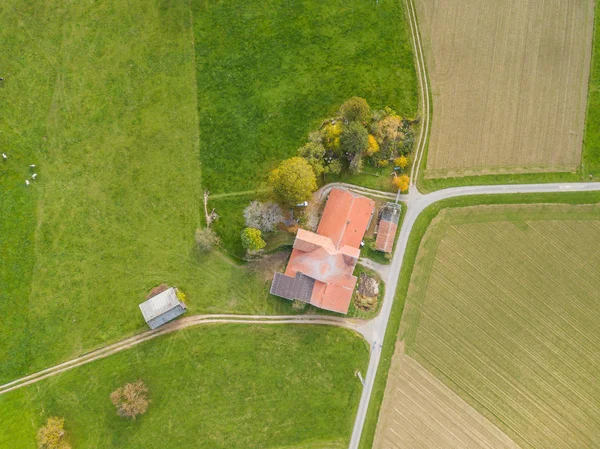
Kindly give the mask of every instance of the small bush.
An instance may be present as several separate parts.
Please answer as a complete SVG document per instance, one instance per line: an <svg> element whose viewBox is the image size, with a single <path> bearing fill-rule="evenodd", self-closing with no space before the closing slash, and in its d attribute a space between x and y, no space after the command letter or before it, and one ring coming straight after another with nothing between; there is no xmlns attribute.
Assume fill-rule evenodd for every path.
<svg viewBox="0 0 600 449"><path fill-rule="evenodd" d="M294 299L292 302L292 310L299 312L303 311L307 308L308 304L306 302Z"/></svg>
<svg viewBox="0 0 600 449"><path fill-rule="evenodd" d="M149 400L147 397L148 389L141 379L134 383L129 383L112 392L110 396L110 400L117 409L117 415L135 420L137 416L142 415L148 410Z"/></svg>
<svg viewBox="0 0 600 449"><path fill-rule="evenodd" d="M66 433L64 429L64 418L52 417L47 420L46 425L39 429L36 439L38 449L70 449L71 447L66 440Z"/></svg>
<svg viewBox="0 0 600 449"><path fill-rule="evenodd" d="M389 164L389 160L385 159L381 160L380 159L377 163L377 166L381 168L387 167Z"/></svg>
<svg viewBox="0 0 600 449"><path fill-rule="evenodd" d="M328 171L329 173L334 175L338 175L341 173L342 169L342 165L340 161L336 159L331 161L328 165Z"/></svg>
<svg viewBox="0 0 600 449"><path fill-rule="evenodd" d="M176 295L179 301L183 302L185 303L187 298L186 294L181 290L177 288L176 291Z"/></svg>
<svg viewBox="0 0 600 449"><path fill-rule="evenodd" d="M377 141L373 135L369 133L368 137L369 147L367 151L367 155L370 156L378 152L379 152L379 145Z"/></svg>
<svg viewBox="0 0 600 449"><path fill-rule="evenodd" d="M207 227L205 228L197 229L195 233L195 241L198 249L202 252L206 252L210 250L215 246L219 245L220 241L219 238L211 228Z"/></svg>
<svg viewBox="0 0 600 449"><path fill-rule="evenodd" d="M331 123L325 126L322 131L322 140L325 147L335 153L339 154L340 146L340 137L342 130L342 125L340 121L336 121L338 122Z"/></svg>
<svg viewBox="0 0 600 449"><path fill-rule="evenodd" d="M255 228L245 228L242 232L241 236L242 244L248 251L257 251L262 249L266 246L266 242L262 239L262 235L261 231Z"/></svg>
<svg viewBox="0 0 600 449"><path fill-rule="evenodd" d="M354 296L354 304L356 308L365 311L371 311L376 309L378 301L378 297L368 297L357 293Z"/></svg>

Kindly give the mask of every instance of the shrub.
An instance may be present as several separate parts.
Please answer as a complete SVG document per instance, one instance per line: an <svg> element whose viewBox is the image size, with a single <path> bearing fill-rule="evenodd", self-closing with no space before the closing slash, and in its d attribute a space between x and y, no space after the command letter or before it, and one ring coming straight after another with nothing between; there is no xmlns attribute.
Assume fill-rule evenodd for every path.
<svg viewBox="0 0 600 449"><path fill-rule="evenodd" d="M270 174L269 181L276 196L286 204L293 205L303 202L310 199L313 193L317 188L315 173L309 163L304 159L300 157L293 157L284 161L274 170Z"/></svg>
<svg viewBox="0 0 600 449"><path fill-rule="evenodd" d="M261 231L255 228L245 228L242 232L241 236L242 244L248 251L258 251L266 246L266 242L262 239L262 235Z"/></svg>
<svg viewBox="0 0 600 449"><path fill-rule="evenodd" d="M349 165L349 170L351 174L357 174L362 172L363 168L363 161L361 155L362 154L355 154L351 161Z"/></svg>
<svg viewBox="0 0 600 449"><path fill-rule="evenodd" d="M369 148L369 137L367 130L359 123L353 122L344 127L340 139L342 150L351 154L361 154Z"/></svg>
<svg viewBox="0 0 600 449"><path fill-rule="evenodd" d="M405 156L401 156L393 160L395 165L400 167L403 170L408 166L409 162L408 158Z"/></svg>
<svg viewBox="0 0 600 449"><path fill-rule="evenodd" d="M342 169L342 165L340 161L336 159L331 161L328 165L328 173L330 173L334 175L338 175L341 173Z"/></svg>
<svg viewBox="0 0 600 449"><path fill-rule="evenodd" d="M366 311L371 311L377 308L378 296L373 297L365 296L358 293L354 295L354 303L355 307L361 310Z"/></svg>
<svg viewBox="0 0 600 449"><path fill-rule="evenodd" d="M181 290L178 287L176 290L176 295L179 301L183 302L185 303L187 298L185 293Z"/></svg>
<svg viewBox="0 0 600 449"><path fill-rule="evenodd" d="M37 447L40 449L70 449L71 447L66 440L66 433L64 429L64 418L52 417L47 420L46 425L39 429L36 437L37 443Z"/></svg>
<svg viewBox="0 0 600 449"><path fill-rule="evenodd" d="M405 193L408 191L410 180L409 176L405 175L401 175L401 176L394 177L392 182L395 187L403 193Z"/></svg>
<svg viewBox="0 0 600 449"><path fill-rule="evenodd" d="M207 252L220 243L219 237L216 234L211 228L207 227L205 228L197 229L195 233L195 241L198 249L203 252Z"/></svg>
<svg viewBox="0 0 600 449"><path fill-rule="evenodd" d="M308 304L306 302L294 299L292 302L292 310L299 312L303 311L307 308Z"/></svg>
<svg viewBox="0 0 600 449"><path fill-rule="evenodd" d="M244 211L244 215L246 226L250 228L256 228L263 232L272 232L278 224L283 221L283 217L281 209L277 204L271 203L261 203L257 201L252 201L246 208Z"/></svg>
<svg viewBox="0 0 600 449"><path fill-rule="evenodd" d="M368 120L371 115L371 111L369 106L365 99L358 97L352 97L343 104L340 108L340 115L348 122L364 122Z"/></svg>
<svg viewBox="0 0 600 449"><path fill-rule="evenodd" d="M384 159L377 161L377 166L381 168L387 167L389 164L389 160L385 159Z"/></svg>
<svg viewBox="0 0 600 449"><path fill-rule="evenodd" d="M368 145L367 155L370 156L378 152L379 152L379 145L377 141L373 135L369 133L368 137L368 141L369 147Z"/></svg>
<svg viewBox="0 0 600 449"><path fill-rule="evenodd" d="M141 379L133 383L129 383L112 392L110 396L110 400L117 409L118 415L126 418L130 418L135 420L137 416L142 415L147 411L149 403L147 396L148 390Z"/></svg>

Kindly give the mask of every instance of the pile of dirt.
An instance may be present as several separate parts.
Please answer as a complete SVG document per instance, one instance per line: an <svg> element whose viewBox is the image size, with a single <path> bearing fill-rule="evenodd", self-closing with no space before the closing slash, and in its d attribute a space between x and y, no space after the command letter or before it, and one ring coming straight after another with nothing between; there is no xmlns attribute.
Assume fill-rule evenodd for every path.
<svg viewBox="0 0 600 449"><path fill-rule="evenodd" d="M379 294L379 284L376 279L368 276L364 273L361 273L359 277L357 293L354 297L354 303L357 308L366 311L374 310L376 308Z"/></svg>
<svg viewBox="0 0 600 449"><path fill-rule="evenodd" d="M168 285L163 283L155 287L150 291L146 297L146 299L149 299L167 290L169 287Z"/></svg>
<svg viewBox="0 0 600 449"><path fill-rule="evenodd" d="M369 297L377 297L379 294L379 284L376 279L368 276L364 273L361 273L359 277L358 284L358 294Z"/></svg>

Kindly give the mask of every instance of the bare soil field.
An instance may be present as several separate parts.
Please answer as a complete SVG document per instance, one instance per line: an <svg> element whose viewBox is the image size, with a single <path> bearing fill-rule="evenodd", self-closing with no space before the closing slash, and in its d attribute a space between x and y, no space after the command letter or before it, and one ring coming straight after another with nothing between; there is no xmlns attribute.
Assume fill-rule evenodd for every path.
<svg viewBox="0 0 600 449"><path fill-rule="evenodd" d="M417 361L483 415L520 446L526 448L583 448L600 447L600 388L598 381L600 362L600 206L538 205L523 206L490 206L448 209L441 212L428 230L421 245L413 273L400 332L408 355Z"/></svg>
<svg viewBox="0 0 600 449"><path fill-rule="evenodd" d="M512 173L553 172L574 172L580 165L593 32L594 12L593 0L415 0L432 91L433 117L425 174L426 178Z"/></svg>
<svg viewBox="0 0 600 449"><path fill-rule="evenodd" d="M390 372L373 449L410 448L487 448L491 449L510 448L518 448L518 446L485 418L413 359L405 355L401 351L394 356Z"/></svg>

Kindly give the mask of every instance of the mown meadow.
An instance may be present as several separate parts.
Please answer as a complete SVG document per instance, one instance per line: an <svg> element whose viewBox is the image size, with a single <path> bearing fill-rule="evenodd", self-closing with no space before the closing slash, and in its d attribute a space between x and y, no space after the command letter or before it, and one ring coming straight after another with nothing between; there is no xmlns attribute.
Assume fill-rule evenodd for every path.
<svg viewBox="0 0 600 449"><path fill-rule="evenodd" d="M347 447L361 390L360 382L354 373L358 369L365 373L368 357L368 347L361 337L346 330L321 326L208 325L188 329L141 344L133 348L16 391L0 396L0 448L27 449L34 447L37 429L51 416L64 417L67 437L73 448L123 449L180 448L240 448L289 447L341 449ZM111 392L126 382L134 382L139 379L146 384L150 401L147 412L133 421L119 417L109 398Z"/></svg>

